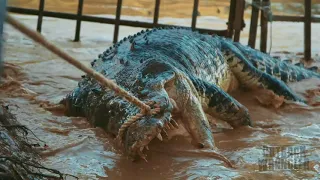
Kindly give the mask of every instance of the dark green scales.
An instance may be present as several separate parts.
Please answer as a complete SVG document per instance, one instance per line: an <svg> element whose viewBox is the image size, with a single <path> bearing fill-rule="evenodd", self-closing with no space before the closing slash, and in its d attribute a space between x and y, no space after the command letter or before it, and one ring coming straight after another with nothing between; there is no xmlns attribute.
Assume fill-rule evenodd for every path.
<svg viewBox="0 0 320 180"><path fill-rule="evenodd" d="M210 148L215 147L210 126L210 120L207 115L226 121L232 126L251 125L251 120L247 109L227 93L236 84L249 88L264 88L272 91L279 96L284 96L286 100L303 101L284 83L298 81L312 77L319 77L318 73L295 65L274 59L268 55L221 37L200 34L184 28L160 28L140 32L132 36L127 37L107 50L92 62L92 67L96 70L114 81L123 88L144 102L153 101L160 103L161 110L160 114L145 117L131 125L126 131L123 140L126 151L130 156L141 155L143 150L154 137L161 139L167 135L167 131L178 125L172 116L181 118L181 123L190 134L193 140L199 147ZM138 108L119 97L113 92L103 88L91 78L86 76L79 83L78 87L66 97L65 101L68 111L68 115L75 116L85 116L93 125L103 127L107 132L116 136L120 127L131 116L139 112Z"/></svg>

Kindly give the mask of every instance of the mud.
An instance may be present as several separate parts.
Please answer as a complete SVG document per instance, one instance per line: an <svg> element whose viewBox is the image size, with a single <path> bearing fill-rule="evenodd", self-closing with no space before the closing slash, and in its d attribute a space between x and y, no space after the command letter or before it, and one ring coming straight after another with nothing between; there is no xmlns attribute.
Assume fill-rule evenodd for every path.
<svg viewBox="0 0 320 180"><path fill-rule="evenodd" d="M0 87L0 96L9 106L21 124L25 125L29 128L41 139L46 143L39 144L43 149L42 154L43 162L52 168L77 176L81 179L171 179L175 178L188 179L202 178L207 179L302 179L319 179L320 166L318 153L320 149L318 145L320 136L319 131L320 124L319 120L320 110L318 106L320 80L313 79L290 85L295 91L308 99L314 106L304 106L293 104L289 104L279 107L272 104L259 102L256 96L263 102L271 98L261 97L259 92L236 91L232 94L248 108L254 122L254 128L244 127L230 130L222 124L218 124L221 130L214 134L215 141L218 149L236 165L236 169L227 168L221 161L209 157L208 153L194 148L184 137L180 136L174 138L167 142L161 142L154 140L149 147L148 158L149 163L142 161L132 164L114 145L113 138L109 136L100 129L91 127L84 118L69 117L63 116L60 109L53 105L58 102L77 85L82 73L6 25L6 36L5 59L8 63L6 77ZM110 39L105 38L111 26L101 25L86 27L83 33L82 42L76 43L69 41L74 31L73 26L68 25L69 21L47 19L44 23L43 34L60 47L89 66L90 61L110 45ZM261 163L268 157L279 156L279 154L265 155L267 149L263 146L282 147L296 147L302 151L293 156L288 148L287 158L282 157L286 163L292 161L293 157L308 162L308 166L296 170L266 169ZM30 26L35 26L36 19L25 16L17 16ZM121 37L139 29L129 28L122 28ZM274 152L280 148L273 148ZM65 28L54 28L60 26ZM276 50L284 50L280 48Z"/></svg>

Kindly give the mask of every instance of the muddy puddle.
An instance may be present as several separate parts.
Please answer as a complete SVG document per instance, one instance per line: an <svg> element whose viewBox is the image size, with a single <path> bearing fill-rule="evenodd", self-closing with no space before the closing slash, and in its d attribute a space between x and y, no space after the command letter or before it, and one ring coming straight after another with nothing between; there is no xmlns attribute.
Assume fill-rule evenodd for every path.
<svg viewBox="0 0 320 180"><path fill-rule="evenodd" d="M46 108L58 102L70 91L77 86L77 82L83 73L77 70L8 26L7 25L5 31L6 39L5 55L6 67L6 77L2 86L0 96L9 105L9 109L15 114L20 122L28 127L43 141L40 145L45 151L42 151L43 163L47 166L78 177L84 179L234 179L318 179L320 171L319 155L320 123L320 109L318 105L320 95L319 88L320 82L317 78L289 85L297 92L307 98L315 106L309 107L303 107L292 104L279 108L272 106L266 107L257 100L258 92L235 91L232 95L248 108L254 122L255 128L246 127L214 133L215 142L218 149L236 165L236 169L227 168L221 161L211 158L209 154L196 149L183 137L178 136L165 143L155 140L149 145L148 163L141 161L134 164L124 156L119 150L115 148L113 139L101 130L90 126L84 118L67 117ZM74 25L68 21L52 19L47 19L44 23L43 31L46 36L61 48L87 65L110 45L107 35L112 35L113 26L101 25L92 26L84 25L82 42L76 43L69 40L73 37ZM265 161L282 160L280 164L293 164L295 160L299 160L298 164L303 165L293 171L294 167L275 167L275 165L265 166ZM31 27L35 27L36 18L24 16L15 16ZM135 32L139 29L122 27L121 37ZM58 26L64 28L54 28Z"/></svg>

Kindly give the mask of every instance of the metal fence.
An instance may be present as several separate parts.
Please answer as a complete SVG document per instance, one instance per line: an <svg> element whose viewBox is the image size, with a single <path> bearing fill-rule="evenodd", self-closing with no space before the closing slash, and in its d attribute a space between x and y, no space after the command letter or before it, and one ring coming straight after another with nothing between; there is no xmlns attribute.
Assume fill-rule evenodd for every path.
<svg viewBox="0 0 320 180"><path fill-rule="evenodd" d="M171 26L167 24L158 24L159 14L160 0L155 0L155 5L154 12L153 23L137 21L124 20L120 19L121 14L122 0L117 0L116 14L115 19L102 17L97 17L85 15L82 14L84 0L78 0L78 7L77 14L48 11L44 11L45 4L45 0L40 0L39 7L38 9L31 9L15 7L9 7L7 8L9 12L32 15L38 15L37 31L41 33L42 24L42 20L44 16L58 18L75 20L77 21L75 31L75 36L74 41L80 41L81 22L84 21L101 23L110 24L114 24L114 34L113 41L115 44L118 40L119 28L120 25L135 27L139 27L150 28L162 26ZM216 30L208 29L196 28L196 26L198 11L199 0L194 0L194 4L193 8L192 17L191 28L198 31L202 33L216 34L222 36L226 36L230 37L234 34L232 32L233 30L231 25L228 26L228 29L224 30ZM230 8L230 14L234 14L236 1L235 0L231 0L231 6L234 8ZM235 18L229 18L229 22L233 22Z"/></svg>
<svg viewBox="0 0 320 180"><path fill-rule="evenodd" d="M320 17L313 17L311 11L311 0L304 0L304 4L305 8L304 16L286 16L272 15L272 19L268 19L266 6L270 8L270 0L252 0L253 4L257 4L252 6L251 22L250 26L249 39L248 45L255 49L255 45L259 14L259 10L261 10L260 23L261 26L260 49L262 52L266 52L267 46L268 23L268 21L274 21L295 22L304 22L304 57L306 61L311 60L311 23L320 23Z"/></svg>
<svg viewBox="0 0 320 180"><path fill-rule="evenodd" d="M121 16L122 0L117 0L116 13L115 19L110 18L90 16L82 14L84 0L78 0L78 7L77 14L48 11L44 11L45 4L45 0L40 0L39 7L38 9L31 9L15 7L9 7L7 8L9 12L32 15L38 15L37 31L41 32L42 24L42 20L44 16L65 19L76 20L75 36L74 41L80 41L81 22L84 21L102 23L114 25L114 30L113 43L118 42L119 26L121 25L125 26L151 28L162 26L170 26L172 25L158 23L160 7L161 0L155 0L155 4L153 21L152 23L137 21L124 20L120 19ZM241 32L245 25L243 19L246 0L230 0L230 10L227 25L229 26L224 30L217 30L196 28L198 12L199 0L194 0L193 10L192 15L191 28L202 33L216 34L221 36L225 36L231 38L235 41L239 41ZM249 39L248 44L253 48L255 48L257 29L259 17L259 12L261 11L260 21L261 29L260 49L262 52L266 52L267 45L268 23L268 17L264 15L266 11L265 7L270 7L270 0L252 0L252 9ZM304 0L305 8L305 16L280 16L276 15L272 16L272 21L303 22L304 24L304 53L306 61L311 59L311 22L320 23L320 17L312 17L311 10L311 0Z"/></svg>

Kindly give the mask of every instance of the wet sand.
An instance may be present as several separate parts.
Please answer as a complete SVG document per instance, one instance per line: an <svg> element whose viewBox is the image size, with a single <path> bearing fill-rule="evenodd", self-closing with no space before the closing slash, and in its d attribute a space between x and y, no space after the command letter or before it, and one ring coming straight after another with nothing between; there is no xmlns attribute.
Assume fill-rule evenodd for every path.
<svg viewBox="0 0 320 180"><path fill-rule="evenodd" d="M221 161L209 157L206 153L196 149L188 143L185 137L176 137L166 143L155 140L151 143L148 158L149 164L142 161L132 164L114 145L113 139L100 129L91 127L84 118L67 117L53 111L49 111L44 108L58 102L70 91L77 86L77 82L83 73L77 70L8 26L6 26L5 32L6 36L5 61L13 65L9 67L20 67L15 70L7 71L8 76L4 80L7 86L2 85L0 95L21 123L28 126L39 138L46 142L47 148L43 156L43 162L51 168L55 168L63 172L75 175L82 179L171 179L175 178L186 179L290 179L319 179L320 166L318 153L320 149L318 145L320 136L319 131L319 120L320 110L316 106L305 110L298 106L289 105L279 108L265 107L258 102L255 97L258 93L239 91L232 94L248 108L255 124L254 128L243 127L214 134L216 145L221 152L235 163L236 169L227 168ZM75 22L45 18L43 29L44 35L61 48L89 66L90 62L108 47L111 41L113 26L85 23L82 33L82 42L76 43L71 41L74 32ZM259 160L265 159L263 146L279 146L283 147L304 146L309 162L309 170L283 170L259 171ZM279 24L274 31L274 50L283 51L301 52L302 45L297 36L302 34L300 29L291 28L289 33L280 29L285 25ZM291 85L295 91L315 101L319 100L319 90L320 80L312 79ZM15 16L31 27L35 27L36 18L27 16ZM137 32L140 28L121 27L121 37ZM211 19L199 21L204 26L209 22L217 26L223 27L221 19L215 20ZM184 19L168 19L161 19L167 22L187 24ZM319 35L315 34L313 42L317 43ZM313 54L319 53L318 49L314 48ZM295 23L289 25L296 28ZM287 159L293 158L292 153Z"/></svg>

